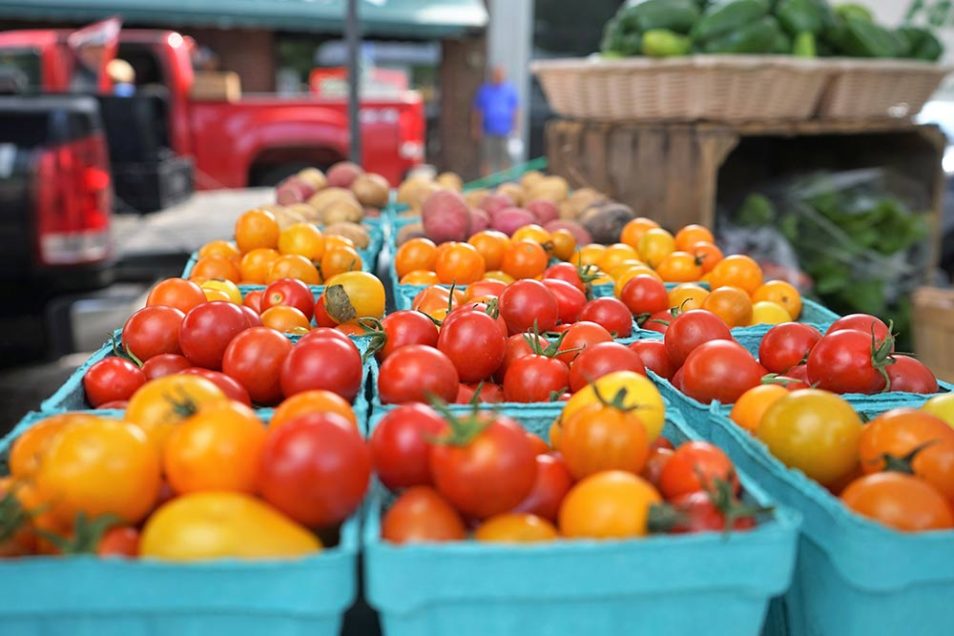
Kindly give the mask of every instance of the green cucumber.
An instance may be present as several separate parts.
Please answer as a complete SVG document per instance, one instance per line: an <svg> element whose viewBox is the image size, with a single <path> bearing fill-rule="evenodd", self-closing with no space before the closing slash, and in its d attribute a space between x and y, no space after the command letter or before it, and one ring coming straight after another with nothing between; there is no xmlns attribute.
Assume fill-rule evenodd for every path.
<svg viewBox="0 0 954 636"><path fill-rule="evenodd" d="M722 37L708 42L703 47L704 52L709 53L734 54L761 54L774 52L780 34L784 35L777 21L772 16L766 16L753 22L749 23Z"/></svg>
<svg viewBox="0 0 954 636"><path fill-rule="evenodd" d="M628 2L620 11L618 15L627 30L644 33L652 30L663 29L672 31L678 34L687 34L699 18L700 12L694 0L643 0L639 2Z"/></svg>
<svg viewBox="0 0 954 636"><path fill-rule="evenodd" d="M731 0L731 1L710 6L692 29L691 34L695 42L704 43L730 35L742 28L755 22L769 13L769 3L765 0Z"/></svg>
<svg viewBox="0 0 954 636"><path fill-rule="evenodd" d="M692 43L690 38L665 29L654 29L644 33L642 39L642 53L647 56L660 58L682 56L691 52Z"/></svg>

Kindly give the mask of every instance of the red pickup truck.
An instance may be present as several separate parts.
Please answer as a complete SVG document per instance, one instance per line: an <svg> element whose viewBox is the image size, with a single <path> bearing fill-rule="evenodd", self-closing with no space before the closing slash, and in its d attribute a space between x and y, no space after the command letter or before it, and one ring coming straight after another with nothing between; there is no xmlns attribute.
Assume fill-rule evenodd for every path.
<svg viewBox="0 0 954 636"><path fill-rule="evenodd" d="M191 39L170 31L128 29L120 31L117 57L130 63L136 72L137 91L161 98L169 147L177 155L194 159L196 187L200 189L231 188L273 184L306 165L326 166L347 157L349 141L346 101L339 99L325 99L311 95L292 99L271 95L253 95L236 101L192 99L194 76L191 55L194 45ZM422 161L424 148L424 114L421 98L415 91L406 91L396 98L363 100L361 109L363 162L365 169L381 174L396 186L410 168ZM76 56L67 43L69 30L25 30L0 33L0 62L22 69L32 91L55 93L68 91ZM104 112L104 121L109 126L109 114Z"/></svg>

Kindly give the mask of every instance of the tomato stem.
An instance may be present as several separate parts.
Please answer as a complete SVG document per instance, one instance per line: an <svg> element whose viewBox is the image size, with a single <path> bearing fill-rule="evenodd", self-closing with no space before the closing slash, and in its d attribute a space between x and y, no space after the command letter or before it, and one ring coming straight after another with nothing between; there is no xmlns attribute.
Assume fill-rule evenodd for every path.
<svg viewBox="0 0 954 636"><path fill-rule="evenodd" d="M96 553L104 534L111 528L120 523L120 518L112 514L106 514L94 517L89 517L83 511L77 513L73 527L72 536L64 536L44 529L37 530L37 534L52 544L64 555L89 554Z"/></svg>
<svg viewBox="0 0 954 636"><path fill-rule="evenodd" d="M480 417L480 410L476 403L472 404L472 411L465 417L459 417L453 413L445 402L436 396L430 394L428 398L431 405L444 419L448 423L450 430L447 434L440 436L433 436L429 440L432 444L452 446L468 446L488 427L491 421Z"/></svg>
<svg viewBox="0 0 954 636"><path fill-rule="evenodd" d="M913 462L918 455L924 450L937 443L938 440L928 440L916 446L906 454L901 456L893 455L889 453L884 453L877 459L871 460L872 465L883 461L883 466L881 470L884 472L894 472L911 475L915 474L913 467Z"/></svg>

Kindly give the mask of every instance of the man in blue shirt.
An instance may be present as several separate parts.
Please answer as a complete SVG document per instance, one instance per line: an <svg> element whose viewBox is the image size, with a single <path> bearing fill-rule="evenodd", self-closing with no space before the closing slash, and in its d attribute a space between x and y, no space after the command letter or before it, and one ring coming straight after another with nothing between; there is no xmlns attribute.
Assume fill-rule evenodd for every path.
<svg viewBox="0 0 954 636"><path fill-rule="evenodd" d="M517 132L519 117L519 108L517 91L513 85L506 81L503 69L499 66L494 66L491 81L483 84L474 98L471 134L475 141L481 141L481 170L484 175L501 171L511 167L511 157L508 144L511 135Z"/></svg>

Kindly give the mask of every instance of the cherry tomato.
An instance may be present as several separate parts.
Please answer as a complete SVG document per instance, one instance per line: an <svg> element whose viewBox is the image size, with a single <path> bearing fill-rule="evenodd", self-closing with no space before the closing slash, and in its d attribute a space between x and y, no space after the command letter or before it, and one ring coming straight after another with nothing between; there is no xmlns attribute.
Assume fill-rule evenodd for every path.
<svg viewBox="0 0 954 636"><path fill-rule="evenodd" d="M264 294L264 290L257 290L246 293L243 299L243 306L250 308L257 314L261 314Z"/></svg>
<svg viewBox="0 0 954 636"><path fill-rule="evenodd" d="M504 402L502 388L498 385L491 382L483 382L475 384L461 384L459 388L455 403L460 404L471 404L474 400L474 396L478 395L477 401L482 404L499 403Z"/></svg>
<svg viewBox="0 0 954 636"><path fill-rule="evenodd" d="M542 282L551 292L557 300L559 321L565 323L572 323L577 321L583 308L587 302L586 295L570 283L562 280L554 279L544 279Z"/></svg>
<svg viewBox="0 0 954 636"><path fill-rule="evenodd" d="M402 310L387 315L381 322L385 340L383 347L376 352L378 358L381 362L397 349L408 345L415 344L436 347L439 333L437 327L429 317L421 312L410 310Z"/></svg>
<svg viewBox="0 0 954 636"><path fill-rule="evenodd" d="M388 489L395 490L414 486L431 484L430 461L430 440L444 430L446 424L439 414L430 407L422 404L406 404L396 408L385 415L371 434L370 445L374 469L380 480Z"/></svg>
<svg viewBox="0 0 954 636"><path fill-rule="evenodd" d="M504 359L495 375L495 379L502 384L507 370L514 360L523 357L534 354L534 350L529 343L535 341L540 350L544 350L550 345L544 336L529 334L516 334L509 337L507 343Z"/></svg>
<svg viewBox="0 0 954 636"><path fill-rule="evenodd" d="M650 507L662 500L654 487L640 477L624 471L605 471L591 475L579 482L567 493L559 512L559 529L564 536L572 538L629 538L647 535L648 530L648 519Z"/></svg>
<svg viewBox="0 0 954 636"><path fill-rule="evenodd" d="M185 316L181 311L172 307L157 305L143 308L131 315L124 325L122 333L122 343L125 350L142 362L162 353L180 353L179 328Z"/></svg>
<svg viewBox="0 0 954 636"><path fill-rule="evenodd" d="M656 340L639 340L628 345L639 357L645 369L667 379L671 379L675 370L669 358L664 342Z"/></svg>
<svg viewBox="0 0 954 636"><path fill-rule="evenodd" d="M358 425L357 418L351 405L340 396L330 391L320 390L312 390L299 393L283 401L274 411L269 423L269 427L277 427L301 415L317 412L334 412L348 419L357 429Z"/></svg>
<svg viewBox="0 0 954 636"><path fill-rule="evenodd" d="M504 379L503 387L504 399L509 402L549 402L554 394L562 394L569 385L569 370L566 364L558 359L536 354L516 358L509 364Z"/></svg>
<svg viewBox="0 0 954 636"><path fill-rule="evenodd" d="M480 542L507 543L534 543L557 540L558 532L551 522L537 515L526 513L505 513L489 518L474 531L474 539Z"/></svg>
<svg viewBox="0 0 954 636"><path fill-rule="evenodd" d="M442 327L438 339L437 348L449 358L456 368L460 382L478 382L490 377L499 367L503 361L506 349L506 336L502 334L494 318L480 311L467 311L458 315L452 320L448 319Z"/></svg>
<svg viewBox="0 0 954 636"><path fill-rule="evenodd" d="M789 322L773 326L763 338L759 348L759 362L771 373L787 373L791 368L803 363L807 360L808 354L821 338L821 334L811 326L799 323Z"/></svg>
<svg viewBox="0 0 954 636"><path fill-rule="evenodd" d="M382 519L382 538L387 541L398 544L424 542L437 542L463 540L466 534L464 523L457 511L435 489L425 486L415 486L404 492L389 509Z"/></svg>
<svg viewBox="0 0 954 636"><path fill-rule="evenodd" d="M616 337L621 338L629 337L632 332L632 315L627 307L619 299L608 297L594 299L587 303L580 313L579 320L590 321L599 324Z"/></svg>
<svg viewBox="0 0 954 636"><path fill-rule="evenodd" d="M923 394L934 393L938 392L937 380L934 374L928 367L918 360L909 356L899 355L894 355L890 358L894 361L885 368L889 379L889 390Z"/></svg>
<svg viewBox="0 0 954 636"><path fill-rule="evenodd" d="M499 296L500 312L507 324L511 334L523 333L532 329L535 325L540 332L545 332L556 326L559 318L559 305L553 293L539 281L531 280L519 280L509 285Z"/></svg>
<svg viewBox="0 0 954 636"><path fill-rule="evenodd" d="M281 368L280 377L281 392L286 397L310 390L320 389L332 391L352 403L361 387L363 373L361 355L355 344L342 335L346 341L331 337L316 337L307 341L303 338L286 356Z"/></svg>
<svg viewBox="0 0 954 636"><path fill-rule="evenodd" d="M138 529L128 526L117 526L106 531L99 542L96 551L98 557L110 557L133 558L139 556L140 533Z"/></svg>
<svg viewBox="0 0 954 636"><path fill-rule="evenodd" d="M674 318L672 311L668 309L663 311L652 314L649 316L637 321L641 329L652 331L659 333L665 334Z"/></svg>
<svg viewBox="0 0 954 636"><path fill-rule="evenodd" d="M280 380L281 370L286 358L294 348L291 342L279 332L266 327L255 327L244 331L235 336L225 351L222 362L223 372L244 386L252 400L257 404L270 405L279 402L282 397L282 388Z"/></svg>
<svg viewBox="0 0 954 636"><path fill-rule="evenodd" d="M313 313L315 324L320 328L333 328L338 324L328 313L324 294L322 294L315 303Z"/></svg>
<svg viewBox="0 0 954 636"><path fill-rule="evenodd" d="M130 399L125 412L125 420L136 425L143 430L156 448L162 449L169 434L174 427L206 406L229 399L223 391L211 381L202 377L196 377L183 372L149 381L143 385Z"/></svg>
<svg viewBox="0 0 954 636"><path fill-rule="evenodd" d="M309 321L313 316L315 301L308 285L298 279L284 278L271 283L267 286L262 297L260 313L274 306L288 306L298 309Z"/></svg>
<svg viewBox="0 0 954 636"><path fill-rule="evenodd" d="M561 280L569 283L582 292L586 293L586 287L580 275L579 269L576 265L566 262L561 262L553 265L546 269L543 276L545 280Z"/></svg>
<svg viewBox="0 0 954 636"><path fill-rule="evenodd" d="M847 330L857 330L862 332L870 337L873 335L876 340L881 341L886 339L891 335L887 325L882 321L876 317L866 314L849 314L838 319L830 325L825 335L829 335L838 331Z"/></svg>
<svg viewBox="0 0 954 636"><path fill-rule="evenodd" d="M560 505L563 499L572 486L573 480L562 457L556 453L545 453L536 455L536 476L532 489L519 505L512 510L516 512L524 512L534 514L553 522L557 520Z"/></svg>
<svg viewBox="0 0 954 636"><path fill-rule="evenodd" d="M123 358L111 356L97 362L89 368L83 377L83 385L88 402L95 408L109 402L120 400L128 400L138 388L145 384L147 378L141 369L131 362Z"/></svg>
<svg viewBox="0 0 954 636"><path fill-rule="evenodd" d="M299 339L297 347L310 343L329 339L337 341L345 345L354 345L353 341L345 334L333 327L319 327L313 329Z"/></svg>
<svg viewBox="0 0 954 636"><path fill-rule="evenodd" d="M681 314L672 320L664 337L665 344L671 363L677 368L682 366L692 351L701 344L714 340L732 340L731 333L725 323L714 314L705 310L692 310Z"/></svg>
<svg viewBox="0 0 954 636"><path fill-rule="evenodd" d="M648 457L649 445L646 428L635 411L629 411L601 403L595 403L587 406L562 421L559 448L573 477L579 479L602 471L613 470L622 470L638 475L643 468Z"/></svg>
<svg viewBox="0 0 954 636"><path fill-rule="evenodd" d="M570 366L569 385L572 392L578 391L588 384L610 373L617 371L632 371L646 376L646 370L638 354L624 345L614 342L604 342L590 346L579 355Z"/></svg>
<svg viewBox="0 0 954 636"><path fill-rule="evenodd" d="M409 345L395 351L382 363L379 371L378 386L381 401L385 404L400 404L410 402L426 402L434 396L451 403L456 397L460 381L457 370L450 358L437 349L421 345Z"/></svg>
<svg viewBox="0 0 954 636"><path fill-rule="evenodd" d="M761 384L747 391L737 400L730 413L729 418L744 429L751 433L756 431L765 413L775 402L787 396L789 392L785 387L777 384Z"/></svg>
<svg viewBox="0 0 954 636"><path fill-rule="evenodd" d="M666 463L660 476L660 491L668 501L685 494L714 489L716 479L729 483L737 493L739 488L738 479L732 462L721 449L707 442L699 441L691 441L680 445Z"/></svg>
<svg viewBox="0 0 954 636"><path fill-rule="evenodd" d="M246 318L248 328L258 327L263 326L262 319L259 313L249 306L243 305L239 306Z"/></svg>
<svg viewBox="0 0 954 636"><path fill-rule="evenodd" d="M747 390L759 385L766 371L743 347L734 341L722 340L716 340L702 343L690 353L683 366L684 373L682 389L688 396L707 404L715 400L725 404L735 403Z"/></svg>
<svg viewBox="0 0 954 636"><path fill-rule="evenodd" d="M164 306L176 308L184 314L196 306L206 302L206 297L201 287L194 282L178 278L169 278L159 282L150 290L146 302L146 306Z"/></svg>
<svg viewBox="0 0 954 636"><path fill-rule="evenodd" d="M568 365L580 356L588 347L605 342L613 342L613 336L602 326L594 322L586 321L581 321L569 326L558 350L557 358Z"/></svg>
<svg viewBox="0 0 954 636"><path fill-rule="evenodd" d="M913 532L928 530L947 529L954 527L954 519L948 501L932 486L912 476L894 472L867 475L853 482L842 493L841 498L847 507L861 515L900 531Z"/></svg>
<svg viewBox="0 0 954 636"><path fill-rule="evenodd" d="M248 406L252 406L252 400L247 390L234 378L221 372L194 367L190 367L181 371L176 375L197 376L206 379L215 385L228 399L236 401Z"/></svg>
<svg viewBox="0 0 954 636"><path fill-rule="evenodd" d="M665 286L662 282L648 275L637 275L625 284L619 298L635 317L645 313L649 315L670 309L669 296Z"/></svg>
<svg viewBox="0 0 954 636"><path fill-rule="evenodd" d="M668 531L674 534L681 534L730 530L735 531L742 531L749 530L755 527L757 521L753 515L745 515L734 518L731 524L727 524L726 513L716 506L711 495L706 492L693 492L676 497L672 502L675 511L679 518Z"/></svg>
<svg viewBox="0 0 954 636"><path fill-rule="evenodd" d="M191 362L183 356L178 354L161 354L151 358L144 363L141 369L147 380L152 380L161 377L174 374L192 366Z"/></svg>
<svg viewBox="0 0 954 636"><path fill-rule="evenodd" d="M853 329L844 329L826 335L819 340L809 355L807 365L809 382L821 389L839 393L859 393L870 394L879 392L886 387L886 379L878 369L887 362L887 353L879 351L885 343L872 339L872 335Z"/></svg>
<svg viewBox="0 0 954 636"><path fill-rule="evenodd" d="M178 337L182 352L195 366L216 370L221 368L222 358L229 343L237 334L249 327L245 313L237 305L223 301L214 301L197 306L186 315L179 328Z"/></svg>
<svg viewBox="0 0 954 636"><path fill-rule="evenodd" d="M312 413L300 416L279 427L268 429L261 460L260 489L264 499L294 520L308 527L323 528L342 522L359 508L369 484L371 472L371 452L359 433L347 419L335 413Z"/></svg>
<svg viewBox="0 0 954 636"><path fill-rule="evenodd" d="M665 447L651 447L648 458L640 476L647 480L647 481L658 489L662 472L674 453L673 449ZM664 439L666 439L661 437L656 440Z"/></svg>

